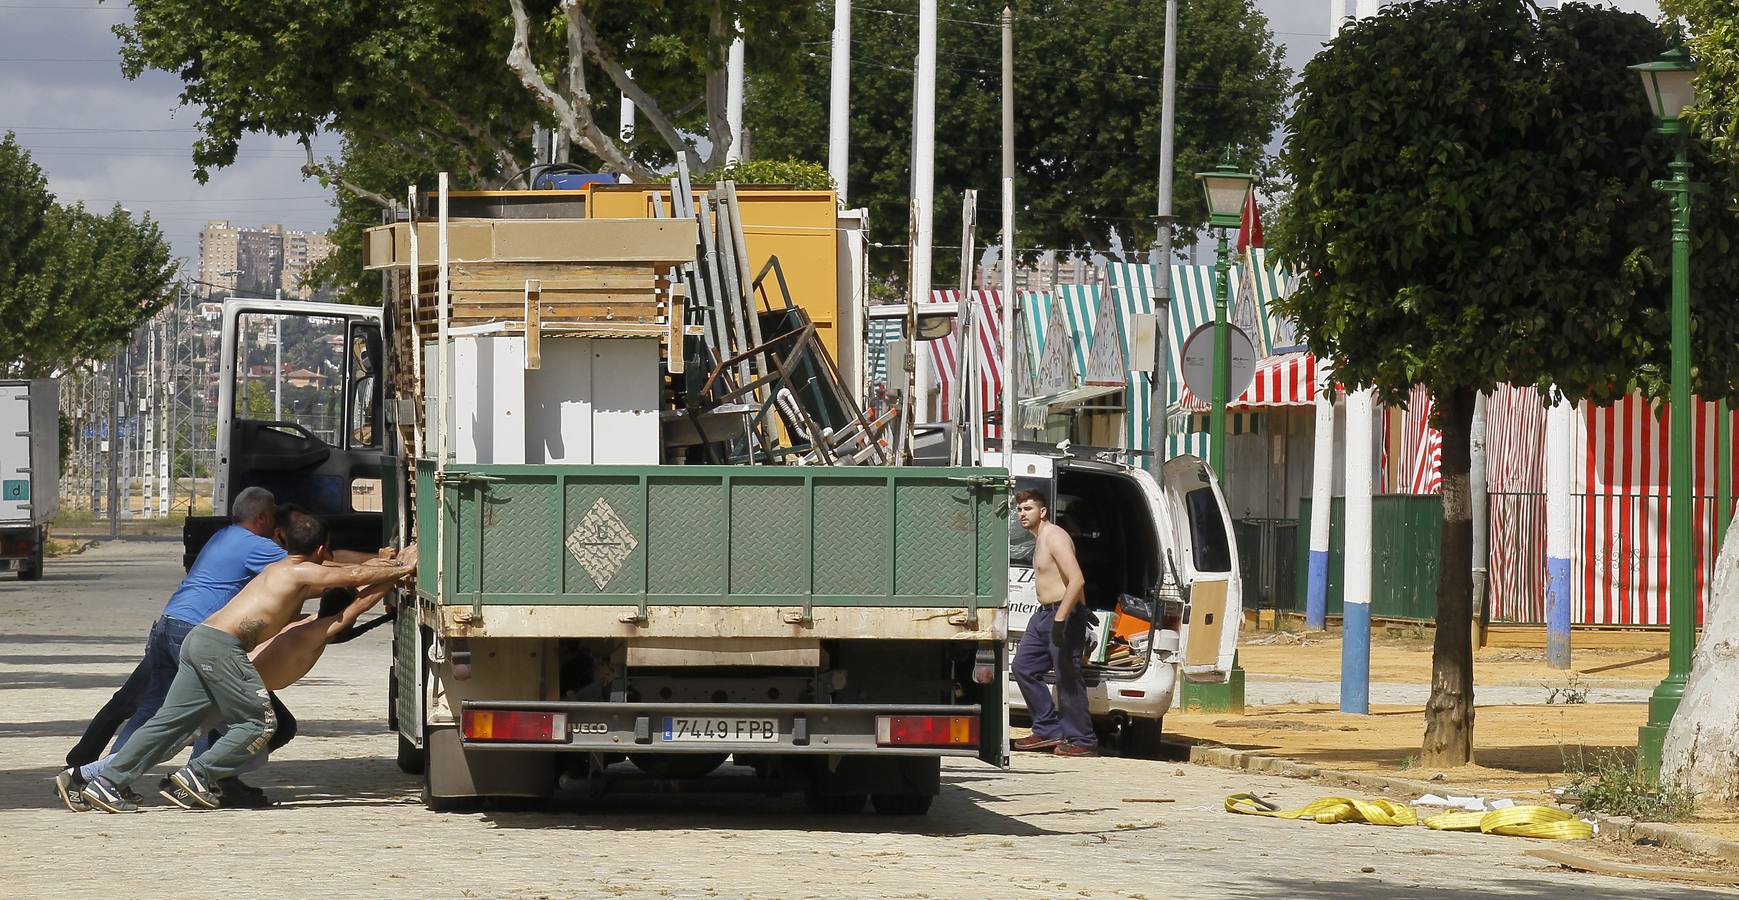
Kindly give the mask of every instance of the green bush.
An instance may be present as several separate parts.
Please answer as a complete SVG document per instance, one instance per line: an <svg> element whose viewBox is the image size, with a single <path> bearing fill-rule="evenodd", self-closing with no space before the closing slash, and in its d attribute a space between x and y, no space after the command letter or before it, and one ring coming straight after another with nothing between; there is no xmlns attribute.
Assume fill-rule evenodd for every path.
<svg viewBox="0 0 1739 900"><path fill-rule="evenodd" d="M816 163L794 159L779 160L763 159L752 159L734 162L708 173L701 181L719 182L729 180L745 185L789 185L799 190L828 191L836 188L824 166Z"/></svg>
<svg viewBox="0 0 1739 900"><path fill-rule="evenodd" d="M1565 764L1569 779L1565 796L1581 811L1625 816L1647 822L1671 822L1689 818L1694 811L1694 800L1690 792L1675 785L1661 783L1656 776L1644 771L1633 752L1615 750L1596 754L1591 761L1586 756L1580 746L1573 754L1565 753Z"/></svg>

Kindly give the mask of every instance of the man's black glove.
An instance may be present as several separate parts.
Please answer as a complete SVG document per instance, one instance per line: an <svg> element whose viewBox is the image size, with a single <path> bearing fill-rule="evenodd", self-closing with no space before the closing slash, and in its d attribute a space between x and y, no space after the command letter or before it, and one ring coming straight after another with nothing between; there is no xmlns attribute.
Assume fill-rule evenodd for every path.
<svg viewBox="0 0 1739 900"><path fill-rule="evenodd" d="M1052 645L1059 650L1065 650L1067 646L1067 631L1068 623L1062 619L1053 621L1050 633Z"/></svg>

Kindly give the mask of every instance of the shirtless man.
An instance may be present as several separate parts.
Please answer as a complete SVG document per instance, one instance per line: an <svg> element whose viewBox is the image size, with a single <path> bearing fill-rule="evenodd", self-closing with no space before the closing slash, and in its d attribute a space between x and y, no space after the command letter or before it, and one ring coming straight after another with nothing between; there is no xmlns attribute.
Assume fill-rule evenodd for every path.
<svg viewBox="0 0 1739 900"><path fill-rule="evenodd" d="M236 597L188 634L183 643L178 672L159 712L121 748L102 775L87 782L82 793L92 805L109 812L134 812L139 808L119 792L150 767L174 754L197 733L215 707L228 730L208 751L166 778L162 793L170 801L185 808L216 808L221 804L213 788L266 746L276 726L266 687L248 652L280 632L306 602L331 587L369 588L401 578L415 571L415 546L407 547L402 558L347 566L325 566L327 527L314 516L298 513L282 529L287 558L266 567Z"/></svg>
<svg viewBox="0 0 1739 900"><path fill-rule="evenodd" d="M1069 533L1049 520L1049 511L1041 494L1025 489L1013 497L1019 524L1034 536L1035 589L1039 604L1018 644L1012 670L1032 718L1032 735L1014 742L1015 749L1030 751L1052 750L1055 755L1069 757L1097 757L1097 737L1091 721L1080 663L1084 651L1086 624L1090 614L1083 607L1085 583ZM1055 670L1055 703L1043 676Z"/></svg>

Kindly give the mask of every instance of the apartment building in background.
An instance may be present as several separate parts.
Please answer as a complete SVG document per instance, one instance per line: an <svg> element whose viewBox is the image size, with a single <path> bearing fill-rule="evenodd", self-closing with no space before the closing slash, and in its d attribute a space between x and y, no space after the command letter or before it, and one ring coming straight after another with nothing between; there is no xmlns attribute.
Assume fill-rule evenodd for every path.
<svg viewBox="0 0 1739 900"><path fill-rule="evenodd" d="M302 282L307 270L333 252L333 244L320 232L288 230L275 223L255 228L236 226L225 220L210 220L200 233L199 281L215 295L271 296L280 289L284 298L305 300L322 299Z"/></svg>

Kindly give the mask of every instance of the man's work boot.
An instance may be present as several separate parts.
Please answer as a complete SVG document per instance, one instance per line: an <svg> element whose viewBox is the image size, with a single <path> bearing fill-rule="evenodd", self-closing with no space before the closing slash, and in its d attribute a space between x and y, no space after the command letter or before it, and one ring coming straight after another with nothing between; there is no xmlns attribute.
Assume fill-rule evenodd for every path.
<svg viewBox="0 0 1739 900"><path fill-rule="evenodd" d="M1061 746L1064 742L1059 739L1045 738L1035 734L1027 737L1018 739L1013 742L1013 749L1020 751L1044 751Z"/></svg>
<svg viewBox="0 0 1739 900"><path fill-rule="evenodd" d="M1056 746L1053 752L1055 756L1074 758L1094 758L1100 755L1096 746L1077 743L1063 742Z"/></svg>

